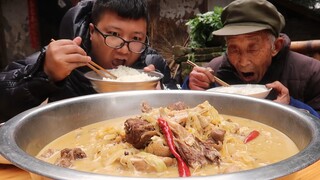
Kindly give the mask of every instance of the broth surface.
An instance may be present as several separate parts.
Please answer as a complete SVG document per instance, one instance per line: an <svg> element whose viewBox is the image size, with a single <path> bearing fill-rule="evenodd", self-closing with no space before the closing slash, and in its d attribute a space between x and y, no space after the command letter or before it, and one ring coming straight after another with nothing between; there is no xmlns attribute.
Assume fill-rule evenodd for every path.
<svg viewBox="0 0 320 180"><path fill-rule="evenodd" d="M86 153L87 157L83 159L75 160L69 168L78 170L110 175L123 176L158 177L179 177L176 163L171 166L164 167L160 166L157 168L145 171L137 170L127 165L123 165L127 161L124 156L127 152L134 153L144 152L144 150L135 149L132 145L122 141L125 135L124 126L124 121L135 116L123 117L112 119L82 127L58 138L41 150L37 156L38 158L50 163L55 164L60 155L60 151L65 148L80 148ZM281 132L271 127L253 120L227 115L219 115L221 118L219 127L228 127L226 135L223 144L223 148L219 151L221 155L220 165L213 163L200 168L190 168L191 176L204 176L251 169L263 166L277 162L287 158L299 152L298 148L291 139ZM254 130L260 131L260 135L253 140L247 143L242 143L247 134Z"/></svg>

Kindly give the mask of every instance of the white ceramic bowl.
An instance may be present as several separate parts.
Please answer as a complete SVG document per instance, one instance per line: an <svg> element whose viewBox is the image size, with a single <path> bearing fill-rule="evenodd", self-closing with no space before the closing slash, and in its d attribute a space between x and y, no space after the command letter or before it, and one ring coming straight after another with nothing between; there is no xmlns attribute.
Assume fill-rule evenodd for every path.
<svg viewBox="0 0 320 180"><path fill-rule="evenodd" d="M272 89L273 88L268 88L264 85L258 84L240 84L236 85L232 85L228 87L224 87L222 86L209 89L206 91L223 92L221 93L237 94L254 97L257 98L262 98L260 99L266 98Z"/></svg>

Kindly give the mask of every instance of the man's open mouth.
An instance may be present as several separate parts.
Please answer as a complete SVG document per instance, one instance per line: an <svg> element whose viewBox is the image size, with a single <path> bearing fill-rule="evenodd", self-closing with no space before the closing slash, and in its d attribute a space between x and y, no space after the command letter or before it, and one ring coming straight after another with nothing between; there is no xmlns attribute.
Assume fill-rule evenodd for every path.
<svg viewBox="0 0 320 180"><path fill-rule="evenodd" d="M242 76L246 78L248 78L254 76L254 73L252 72L245 72L247 73L242 72Z"/></svg>
<svg viewBox="0 0 320 180"><path fill-rule="evenodd" d="M253 72L241 72L242 79L248 83L251 83L255 81L255 73Z"/></svg>
<svg viewBox="0 0 320 180"><path fill-rule="evenodd" d="M125 65L126 60L122 59L116 59L112 61L112 65L115 66Z"/></svg>

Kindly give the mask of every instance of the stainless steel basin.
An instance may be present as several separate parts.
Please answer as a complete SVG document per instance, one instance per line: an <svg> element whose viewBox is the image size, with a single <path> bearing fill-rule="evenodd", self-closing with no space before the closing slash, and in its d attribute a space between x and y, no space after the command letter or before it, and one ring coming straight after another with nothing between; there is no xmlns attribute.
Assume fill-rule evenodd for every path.
<svg viewBox="0 0 320 180"><path fill-rule="evenodd" d="M194 106L207 100L221 113L231 115L252 119L263 123L273 127L283 132L293 140L301 151L296 155L277 163L251 170L234 173L202 177L191 177L191 179L272 179L287 175L302 169L316 162L320 157L320 124L318 119L313 116L306 113L285 105L281 105L268 100L260 99L238 95L224 94L212 92L198 91L166 90L148 90L144 91L127 91L111 93L105 93L68 99L52 103L31 109L20 114L11 119L0 128L0 154L17 166L40 176L55 179L145 179L102 175L78 171L59 167L39 160L34 157L45 145L60 136L79 127L112 118L136 114L140 113L140 105L142 101L147 101L151 106L156 107L164 106L179 101L183 101L190 106Z"/></svg>

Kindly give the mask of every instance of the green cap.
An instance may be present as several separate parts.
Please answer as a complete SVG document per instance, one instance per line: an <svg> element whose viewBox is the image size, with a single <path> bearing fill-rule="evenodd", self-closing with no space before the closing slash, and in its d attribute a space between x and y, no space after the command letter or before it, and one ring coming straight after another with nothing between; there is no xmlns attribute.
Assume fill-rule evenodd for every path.
<svg viewBox="0 0 320 180"><path fill-rule="evenodd" d="M223 24L223 28L213 32L213 35L222 36L236 35L245 34L262 30L270 30L278 38L280 31L284 28L285 24L285 20L281 13L277 11L276 7L268 1L264 0L235 0L224 8L221 15L221 20Z"/></svg>

